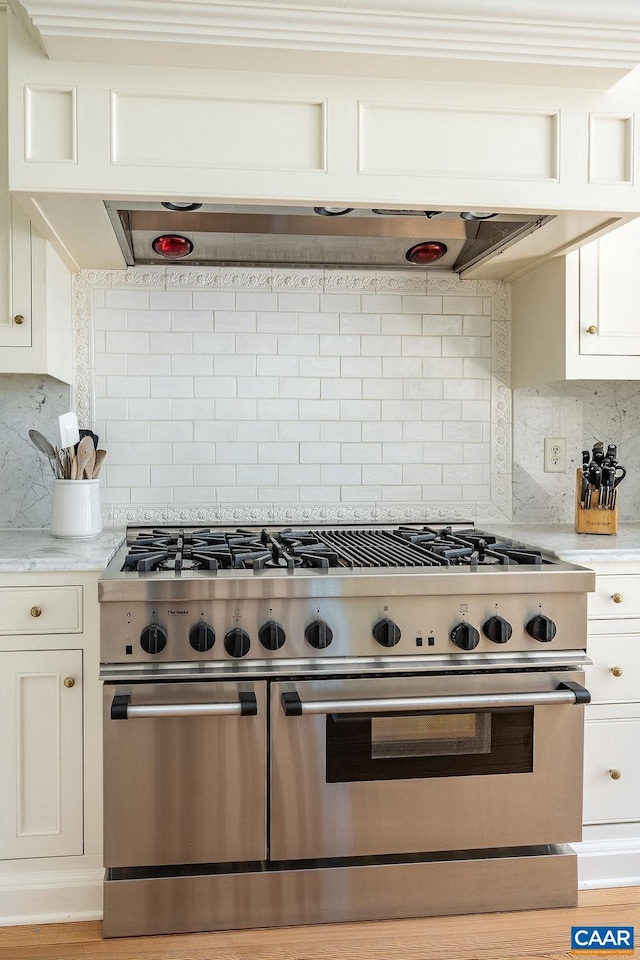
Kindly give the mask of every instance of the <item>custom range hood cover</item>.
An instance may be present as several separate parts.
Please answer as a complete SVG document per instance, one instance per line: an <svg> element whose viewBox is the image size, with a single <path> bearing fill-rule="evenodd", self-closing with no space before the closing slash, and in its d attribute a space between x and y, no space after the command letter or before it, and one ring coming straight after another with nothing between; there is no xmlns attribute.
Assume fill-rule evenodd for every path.
<svg viewBox="0 0 640 960"><path fill-rule="evenodd" d="M209 204L184 204L110 201L105 204L126 261L130 266L166 263L178 260L200 265L261 266L311 268L412 269L458 272L490 259L520 239L554 218L541 215L496 213L479 211L445 212L426 210L358 209L331 207L297 207ZM418 263L407 258L408 251L418 246ZM179 237L185 240L157 242L160 237Z"/></svg>

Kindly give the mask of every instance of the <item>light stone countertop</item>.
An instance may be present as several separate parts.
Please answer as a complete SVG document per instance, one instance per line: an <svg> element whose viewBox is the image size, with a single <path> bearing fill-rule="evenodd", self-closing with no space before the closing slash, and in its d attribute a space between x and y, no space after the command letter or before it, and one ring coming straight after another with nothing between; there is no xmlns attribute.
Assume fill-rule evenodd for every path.
<svg viewBox="0 0 640 960"><path fill-rule="evenodd" d="M122 541L125 534L124 528L107 528L97 537L89 539L62 539L52 536L47 529L21 529L0 529L0 572L56 572L102 570L107 564Z"/></svg>
<svg viewBox="0 0 640 960"><path fill-rule="evenodd" d="M487 530L494 534L501 534L519 542L551 552L560 559L579 564L597 563L619 561L640 561L640 523L623 523L619 524L619 532L615 535L576 534L574 524L548 523L534 523L486 524ZM483 524L480 520L476 525L479 529L483 529Z"/></svg>

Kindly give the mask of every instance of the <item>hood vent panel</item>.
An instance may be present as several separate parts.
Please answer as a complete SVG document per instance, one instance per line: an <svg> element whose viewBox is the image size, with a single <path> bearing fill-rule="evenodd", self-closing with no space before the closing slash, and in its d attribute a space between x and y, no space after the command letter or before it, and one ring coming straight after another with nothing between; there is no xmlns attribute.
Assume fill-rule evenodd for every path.
<svg viewBox="0 0 640 960"><path fill-rule="evenodd" d="M105 204L128 265L167 264L168 260L154 252L153 243L162 234L181 234L193 243L193 251L179 262L199 265L253 266L424 270L457 272L494 255L521 237L530 233L551 218L516 214L496 214L480 220L455 212L372 210L353 209L342 215L318 215L313 208L204 204L192 211L167 209L162 203L110 202ZM426 242L445 244L447 253L431 265L415 265L406 260L408 249Z"/></svg>

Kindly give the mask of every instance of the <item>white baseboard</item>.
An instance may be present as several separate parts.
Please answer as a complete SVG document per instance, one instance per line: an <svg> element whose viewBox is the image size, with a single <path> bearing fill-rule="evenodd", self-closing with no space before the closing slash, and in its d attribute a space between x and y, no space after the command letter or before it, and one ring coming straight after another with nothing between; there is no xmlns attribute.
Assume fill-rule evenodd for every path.
<svg viewBox="0 0 640 960"><path fill-rule="evenodd" d="M591 889L640 885L640 838L625 838L621 839L593 840L571 845L578 855L578 876L580 889Z"/></svg>
<svg viewBox="0 0 640 960"><path fill-rule="evenodd" d="M103 869L84 869L72 871L41 871L19 875L0 873L0 900L2 907L0 926L53 923L102 919L103 889Z"/></svg>

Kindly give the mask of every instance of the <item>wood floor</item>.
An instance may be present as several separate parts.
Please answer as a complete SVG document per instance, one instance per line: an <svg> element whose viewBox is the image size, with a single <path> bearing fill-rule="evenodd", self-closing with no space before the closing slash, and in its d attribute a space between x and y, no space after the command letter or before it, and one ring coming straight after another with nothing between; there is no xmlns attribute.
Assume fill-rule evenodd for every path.
<svg viewBox="0 0 640 960"><path fill-rule="evenodd" d="M510 913L300 927L110 940L102 941L101 922L93 922L0 928L0 960L198 960L511 960L576 960L570 949L570 927L577 924L634 925L636 941L640 941L640 886L582 892L576 908ZM583 954L586 958L614 956L610 954ZM640 958L640 948L632 956Z"/></svg>

